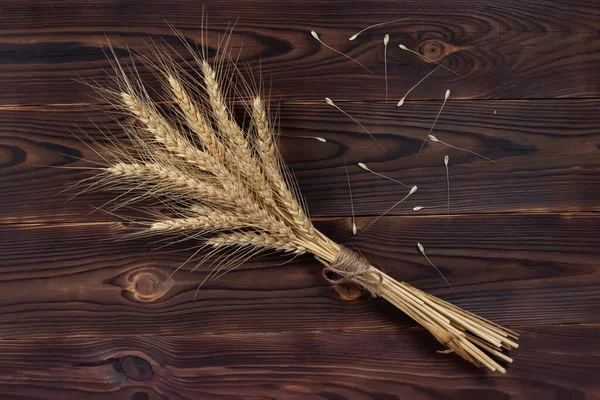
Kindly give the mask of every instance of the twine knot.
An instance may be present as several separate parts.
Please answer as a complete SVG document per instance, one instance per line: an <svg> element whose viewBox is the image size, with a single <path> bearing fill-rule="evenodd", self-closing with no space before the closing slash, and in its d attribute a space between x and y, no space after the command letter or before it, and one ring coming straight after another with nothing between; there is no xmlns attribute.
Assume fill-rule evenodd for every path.
<svg viewBox="0 0 600 400"><path fill-rule="evenodd" d="M372 267L368 260L357 252L340 244L340 251L335 260L331 264L317 256L317 258L325 267L323 270L323 278L332 284L354 283L359 285L370 292L373 297L379 296L379 287L383 280L383 276L379 271ZM328 276L328 272L336 275L333 277Z"/></svg>

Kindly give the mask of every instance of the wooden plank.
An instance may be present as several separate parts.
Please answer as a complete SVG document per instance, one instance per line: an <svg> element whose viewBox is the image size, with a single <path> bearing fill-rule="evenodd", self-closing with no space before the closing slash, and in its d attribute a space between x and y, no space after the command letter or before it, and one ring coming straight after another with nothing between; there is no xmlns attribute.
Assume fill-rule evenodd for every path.
<svg viewBox="0 0 600 400"><path fill-rule="evenodd" d="M343 107L358 119L374 134L388 151L383 151L360 127L326 104L317 105L283 103L280 110L282 132L293 137L282 137L280 146L284 157L296 174L313 216L348 216L351 212L344 163L348 164L357 215L378 215L404 196L406 189L397 184L370 174L356 167L356 162L364 162L377 171L420 188L405 204L393 210L392 214L414 215L412 208L418 205L426 207L421 213L446 214L446 178L442 160L445 154L450 155L451 195L451 213L543 212L596 212L600 210L597 199L600 190L598 148L600 141L598 104L596 100L532 101L464 101L449 102L434 132L440 139L497 160L498 166L464 152L429 142L420 157L416 155L439 108L439 103L410 101L399 111L379 103L344 103ZM0 114L0 222L70 221L74 223L115 219L101 212L89 213L112 198L114 194L100 192L66 201L75 191L59 193L64 188L90 176L90 171L44 168L43 165L66 167L91 166L64 155L95 160L101 159L88 146L87 134L95 141L106 141L95 124L119 135L119 128L106 113L107 108L96 109L86 106L1 108ZM300 137L306 135L326 137L327 143Z"/></svg>
<svg viewBox="0 0 600 400"><path fill-rule="evenodd" d="M454 356L434 353L440 347L433 339L423 338L424 331L398 328L385 332L285 332L269 334L234 333L217 335L78 338L4 340L0 342L0 388L5 398L50 399L126 399L130 400L187 399L307 399L389 399L408 398L418 400L439 399L512 398L593 399L600 395L597 379L600 362L600 354L596 349L600 334L600 325L551 325L542 327L525 327L520 330L522 347L510 354L516 359L505 376L475 369ZM360 355L350 350L360 348Z"/></svg>
<svg viewBox="0 0 600 400"><path fill-rule="evenodd" d="M343 301L322 279L319 264L307 255L293 260L276 256L255 260L215 281L208 281L193 300L196 291L212 264L203 264L192 274L193 262L167 279L193 252L194 243L183 243L152 252L153 240L112 241L127 231L120 223L54 225L18 224L0 226L0 272L0 326L2 339L33 337L175 335L196 333L355 330L386 330L416 326L411 320L383 301L363 298L351 302ZM442 217L385 217L363 234L351 238L349 219L319 221L318 227L334 240L354 247L393 276L446 299L466 309L508 326L599 322L597 310L600 306L599 239L597 234L600 218L596 215L489 215L453 217L449 229ZM417 251L417 241L424 244L430 257L454 287L454 294ZM361 217L357 222L360 229L371 220Z"/></svg>
<svg viewBox="0 0 600 400"><path fill-rule="evenodd" d="M162 38L175 47L182 49L165 20L181 29L190 41L200 40L202 5L209 12L210 42L213 47L231 22L238 20L231 42L236 49L242 48L239 61L247 63L256 71L261 70L265 81L272 85L272 94L284 100L320 100L326 96L339 100L371 100L384 98L384 71L382 37L387 32L392 37L388 51L390 98L397 100L436 65L399 49L398 45L403 44L449 66L463 78L442 69L413 94L416 99L440 99L447 88L452 89L454 98L467 99L596 97L600 96L600 80L597 72L600 66L599 11L593 1L577 0L566 6L547 1L523 2L516 0L490 4L469 0L446 3L430 0L420 2L379 0L369 2L368 12L353 1L319 1L285 2L275 1L180 1L175 8L162 1L128 2L116 8L109 3L72 0L58 3L11 0L3 2L0 53L0 104L62 104L94 101L89 90L73 80L78 77L105 83L110 67L105 55L107 38L116 44L147 52L145 42ZM318 31L325 42L355 58L372 70L373 74L317 43L309 34L311 29ZM365 26L407 16L407 21L368 31L352 42L346 39ZM155 85L156 79L148 70L142 69L141 75L148 84ZM119 58L127 60L126 52L118 51Z"/></svg>

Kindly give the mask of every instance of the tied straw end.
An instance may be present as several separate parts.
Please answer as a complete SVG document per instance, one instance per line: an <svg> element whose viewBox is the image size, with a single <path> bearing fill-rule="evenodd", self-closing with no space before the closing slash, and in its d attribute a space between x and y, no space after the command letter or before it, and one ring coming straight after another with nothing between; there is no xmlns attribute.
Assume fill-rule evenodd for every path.
<svg viewBox="0 0 600 400"><path fill-rule="evenodd" d="M340 250L337 256L333 262L328 262L322 258L316 257L325 267L323 270L323 278L333 285L347 283L353 283L359 285L368 291L374 297L378 297L379 293L378 289L383 281L382 273L378 270L371 266L367 259L358 253L342 245L339 245Z"/></svg>
<svg viewBox="0 0 600 400"><path fill-rule="evenodd" d="M485 367L492 371L507 372L493 357L511 363L513 358L508 357L504 351L519 347L516 342L518 335L511 331L433 296L419 290L404 282L399 282L372 266L365 257L352 250L340 245L339 253L332 263L317 257L325 266L323 276L330 284L352 283L360 285L374 297L382 297L397 307L430 332L447 350L440 351L445 354L454 353L478 367Z"/></svg>

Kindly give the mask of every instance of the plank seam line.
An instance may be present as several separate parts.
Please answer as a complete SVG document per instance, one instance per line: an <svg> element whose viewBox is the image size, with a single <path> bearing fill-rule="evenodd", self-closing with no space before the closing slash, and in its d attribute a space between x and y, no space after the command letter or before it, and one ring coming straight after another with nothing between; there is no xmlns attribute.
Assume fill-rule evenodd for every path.
<svg viewBox="0 0 600 400"><path fill-rule="evenodd" d="M523 102L546 101L585 101L600 100L600 96L587 96L583 97L546 97L514 98L453 98L452 102ZM4 110L36 108L41 107L95 107L102 106L111 107L111 103L94 102L90 103L86 102L78 103L46 103L26 104L18 103L0 104L0 111ZM319 99L309 100L283 100L279 101L273 100L273 103L295 105L325 105L324 100ZM371 100L350 100L338 99L335 103L354 104L363 104L367 103L386 104L385 100L381 99ZM438 102L442 100L441 98L429 99L414 99L410 101L414 103L423 102ZM168 104L171 102L155 102L160 105ZM234 104L241 104L241 101L235 101Z"/></svg>

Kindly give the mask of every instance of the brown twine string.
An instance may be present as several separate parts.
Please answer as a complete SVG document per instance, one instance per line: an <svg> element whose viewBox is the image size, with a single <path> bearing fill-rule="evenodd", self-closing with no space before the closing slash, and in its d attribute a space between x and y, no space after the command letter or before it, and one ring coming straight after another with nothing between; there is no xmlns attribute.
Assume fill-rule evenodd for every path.
<svg viewBox="0 0 600 400"><path fill-rule="evenodd" d="M354 283L359 285L369 291L372 296L377 297L379 294L378 286L383 282L383 275L378 271L373 271L370 264L367 259L355 251L340 244L340 251L334 262L330 263L318 257L316 257L325 267L323 270L323 278L332 284ZM329 272L337 276L332 278L327 276Z"/></svg>

